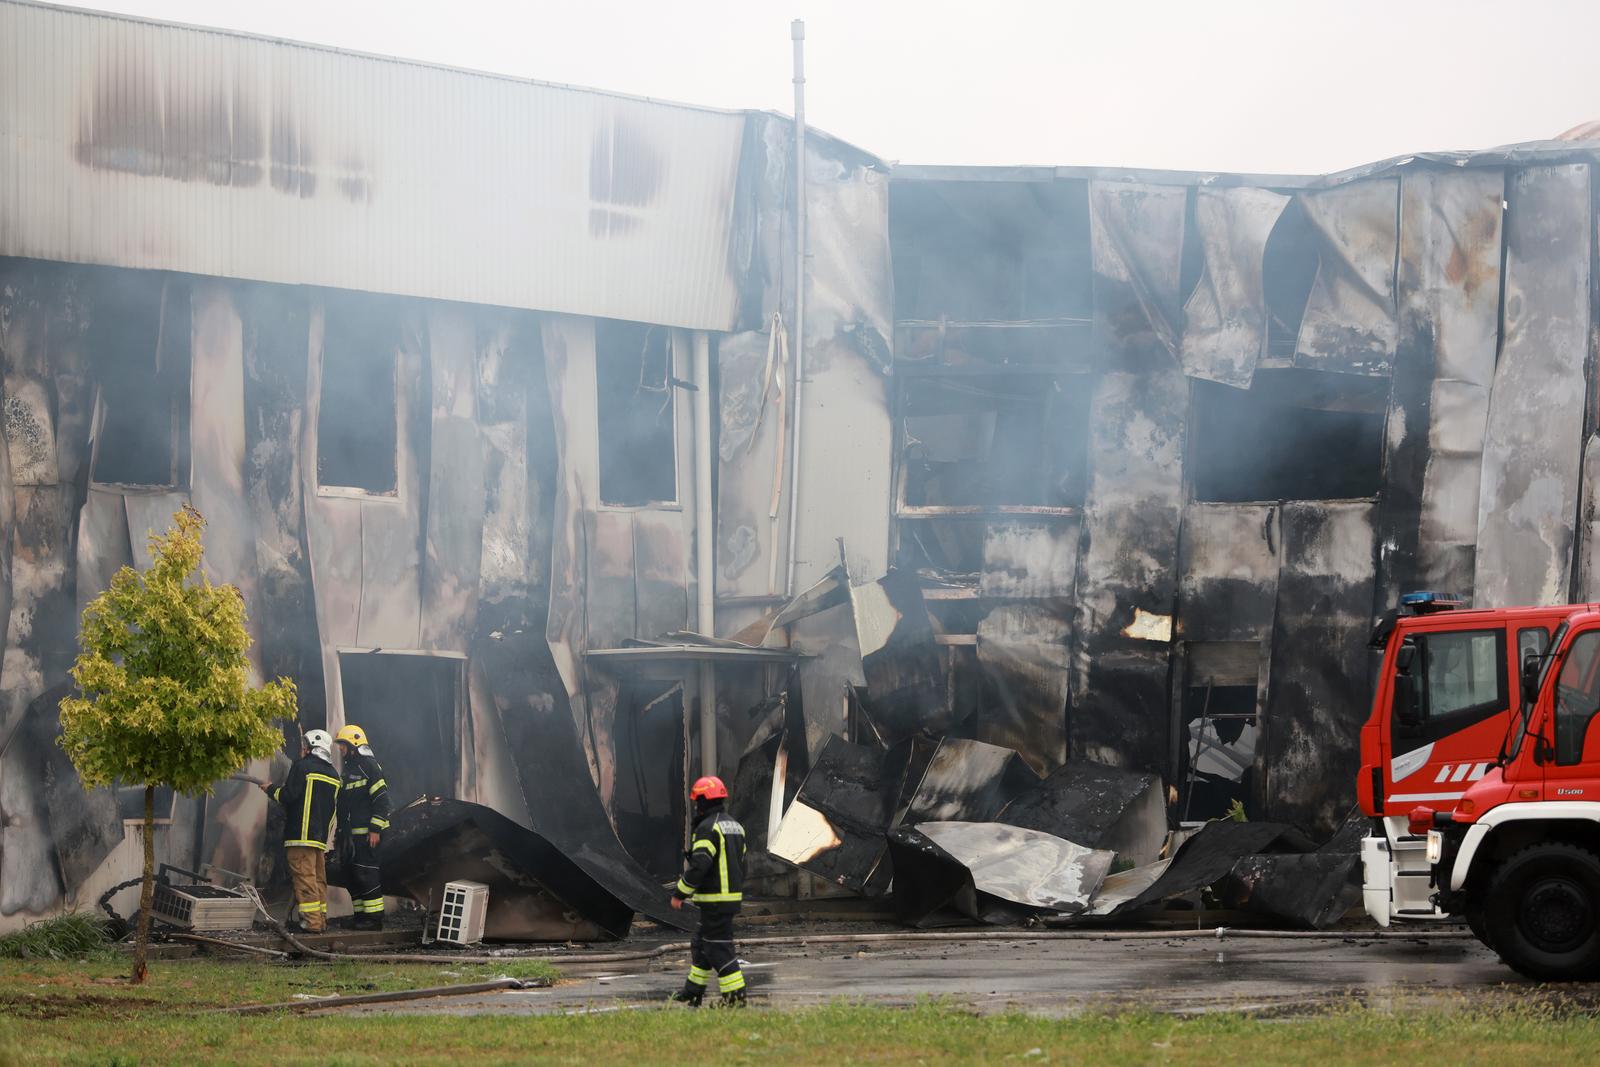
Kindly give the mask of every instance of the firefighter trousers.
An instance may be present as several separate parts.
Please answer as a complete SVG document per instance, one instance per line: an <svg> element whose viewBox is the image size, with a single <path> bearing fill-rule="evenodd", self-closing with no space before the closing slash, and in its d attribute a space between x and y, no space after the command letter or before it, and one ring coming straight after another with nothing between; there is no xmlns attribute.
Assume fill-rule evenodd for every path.
<svg viewBox="0 0 1600 1067"><path fill-rule="evenodd" d="M302 927L311 932L321 932L326 928L327 912L326 852L322 849L308 846L286 846L285 851L293 885L294 915Z"/></svg>
<svg viewBox="0 0 1600 1067"><path fill-rule="evenodd" d="M701 914L700 926L691 941L691 966L686 982L685 993L694 994L705 992L714 976L717 981L716 991L727 997L742 993L746 986L735 948L733 924L739 909L738 904L698 904Z"/></svg>
<svg viewBox="0 0 1600 1067"><path fill-rule="evenodd" d="M369 845L365 832L345 837L341 855L345 868L345 884L351 897L353 913L356 919L380 919L385 911L380 869L377 860L377 850Z"/></svg>

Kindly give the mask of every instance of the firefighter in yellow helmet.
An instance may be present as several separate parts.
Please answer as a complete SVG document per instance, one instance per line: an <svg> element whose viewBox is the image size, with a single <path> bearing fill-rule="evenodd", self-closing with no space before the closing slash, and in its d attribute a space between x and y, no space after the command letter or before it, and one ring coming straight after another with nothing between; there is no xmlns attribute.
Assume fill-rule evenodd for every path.
<svg viewBox="0 0 1600 1067"><path fill-rule="evenodd" d="M320 933L326 929L326 854L341 785L331 761L332 738L325 730L311 729L303 734L300 757L292 766L284 784L274 787L266 781L257 782L272 800L283 806L285 813L284 843L287 863L292 877L295 915L290 927L301 932Z"/></svg>
<svg viewBox="0 0 1600 1067"><path fill-rule="evenodd" d="M384 900L377 854L383 833L388 829L391 804L384 772L376 759L363 728L347 723L335 736L341 753L342 781L338 806L338 844L345 873L345 883L352 900L354 929L380 930L383 924Z"/></svg>
<svg viewBox="0 0 1600 1067"><path fill-rule="evenodd" d="M713 976L724 1005L743 1006L746 984L735 949L733 923L741 907L746 847L744 828L724 811L729 791L719 777L701 777L690 788L696 824L683 873L675 888L671 906L681 910L685 899L696 905L701 915L700 925L691 942L691 967L683 988L672 999L698 1008Z"/></svg>

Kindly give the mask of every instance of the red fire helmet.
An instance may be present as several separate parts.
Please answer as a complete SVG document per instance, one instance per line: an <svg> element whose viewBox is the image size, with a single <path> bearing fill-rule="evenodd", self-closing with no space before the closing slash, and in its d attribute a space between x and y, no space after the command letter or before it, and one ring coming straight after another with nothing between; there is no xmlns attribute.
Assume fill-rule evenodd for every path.
<svg viewBox="0 0 1600 1067"><path fill-rule="evenodd" d="M691 798L697 800L722 800L728 797L728 789L720 777L710 776L698 778L693 784L690 793Z"/></svg>

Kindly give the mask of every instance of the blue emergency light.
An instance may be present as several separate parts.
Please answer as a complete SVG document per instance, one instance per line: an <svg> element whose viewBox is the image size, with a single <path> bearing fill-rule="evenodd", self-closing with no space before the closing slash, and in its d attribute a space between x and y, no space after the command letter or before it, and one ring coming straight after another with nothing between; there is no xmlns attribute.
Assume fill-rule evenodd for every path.
<svg viewBox="0 0 1600 1067"><path fill-rule="evenodd" d="M1465 600L1461 596L1430 591L1418 591L1404 594L1400 598L1401 610L1416 614L1424 614L1451 610L1464 606Z"/></svg>

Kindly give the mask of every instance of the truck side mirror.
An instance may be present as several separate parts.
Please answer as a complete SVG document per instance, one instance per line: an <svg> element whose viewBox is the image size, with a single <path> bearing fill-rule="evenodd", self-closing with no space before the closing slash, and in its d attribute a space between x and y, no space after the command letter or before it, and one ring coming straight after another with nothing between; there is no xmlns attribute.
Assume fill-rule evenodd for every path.
<svg viewBox="0 0 1600 1067"><path fill-rule="evenodd" d="M1423 711L1420 679L1413 673L1417 652L1415 644L1407 642L1397 651L1395 687L1395 715L1397 730L1403 735L1414 735L1421 732Z"/></svg>
<svg viewBox="0 0 1600 1067"><path fill-rule="evenodd" d="M1521 667L1521 686L1524 703L1530 704L1535 703L1538 697L1539 683L1542 666L1542 658L1538 652L1529 651L1524 656Z"/></svg>

